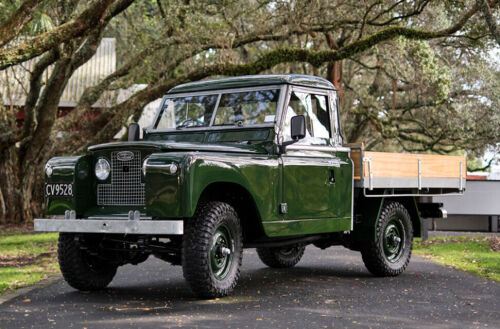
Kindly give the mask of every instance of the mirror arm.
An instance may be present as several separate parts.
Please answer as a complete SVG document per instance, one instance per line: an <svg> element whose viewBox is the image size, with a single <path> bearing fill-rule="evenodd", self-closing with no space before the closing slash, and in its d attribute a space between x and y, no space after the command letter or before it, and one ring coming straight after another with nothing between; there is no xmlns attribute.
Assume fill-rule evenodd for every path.
<svg viewBox="0 0 500 329"><path fill-rule="evenodd" d="M299 141L301 139L294 139L294 140L283 142L282 143L279 147L279 153L282 154L286 153L286 147L295 143Z"/></svg>

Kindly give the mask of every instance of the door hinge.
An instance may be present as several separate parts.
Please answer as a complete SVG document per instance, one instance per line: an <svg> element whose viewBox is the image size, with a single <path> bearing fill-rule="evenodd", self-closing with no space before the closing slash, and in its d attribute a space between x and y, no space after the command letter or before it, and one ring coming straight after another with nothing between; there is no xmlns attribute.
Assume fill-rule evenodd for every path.
<svg viewBox="0 0 500 329"><path fill-rule="evenodd" d="M282 214L286 214L288 212L288 208L287 203L280 203L280 213Z"/></svg>

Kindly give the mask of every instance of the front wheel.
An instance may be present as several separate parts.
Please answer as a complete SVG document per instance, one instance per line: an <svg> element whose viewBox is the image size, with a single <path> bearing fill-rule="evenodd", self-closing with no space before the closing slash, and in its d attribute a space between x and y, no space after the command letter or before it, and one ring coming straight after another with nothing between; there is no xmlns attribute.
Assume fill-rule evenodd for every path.
<svg viewBox="0 0 500 329"><path fill-rule="evenodd" d="M299 262L303 255L305 250L305 245L297 244L292 246L286 247L279 247L257 248L257 253L261 261L266 265L273 268L289 268L295 266Z"/></svg>
<svg viewBox="0 0 500 329"><path fill-rule="evenodd" d="M77 241L74 234L66 233L60 233L58 243L58 258L60 269L65 280L71 287L83 291L99 290L104 288L111 282L117 271L117 265L111 263L91 254L86 250L82 248L81 242Z"/></svg>
<svg viewBox="0 0 500 329"><path fill-rule="evenodd" d="M411 256L413 241L413 230L410 216L406 208L400 202L389 202L384 206L377 224L375 241L369 243L361 248L362 258L367 269L373 274L379 276L396 276L402 273L406 268L409 262Z"/></svg>
<svg viewBox="0 0 500 329"><path fill-rule="evenodd" d="M233 290L237 283L242 259L242 233L239 218L233 207L224 202L212 201L200 206L194 217L185 221L185 230L183 238L182 257L183 274L194 293L203 298L212 298L226 296Z"/></svg>

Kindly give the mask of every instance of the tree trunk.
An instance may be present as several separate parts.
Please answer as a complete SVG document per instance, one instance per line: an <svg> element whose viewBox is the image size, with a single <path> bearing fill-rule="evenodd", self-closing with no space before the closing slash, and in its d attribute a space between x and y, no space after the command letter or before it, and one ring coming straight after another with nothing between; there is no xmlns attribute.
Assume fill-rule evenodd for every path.
<svg viewBox="0 0 500 329"><path fill-rule="evenodd" d="M29 163L21 163L19 156L19 149L15 146L4 150L4 154L0 159L0 223L5 224L15 224L32 220L34 216L38 216L42 215L43 205L43 190L42 185L44 176L43 167L40 163L46 161L43 159Z"/></svg>

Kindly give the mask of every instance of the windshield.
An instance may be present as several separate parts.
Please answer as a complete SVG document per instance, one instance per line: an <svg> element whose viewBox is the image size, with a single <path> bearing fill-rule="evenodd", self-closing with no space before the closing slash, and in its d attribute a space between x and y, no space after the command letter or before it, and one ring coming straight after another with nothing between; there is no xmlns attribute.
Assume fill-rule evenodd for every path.
<svg viewBox="0 0 500 329"><path fill-rule="evenodd" d="M201 127L208 126L210 123L217 99L218 95L206 95L202 96L192 96L176 98L171 98L167 99L160 113L159 119L154 129L169 129L191 127Z"/></svg>
<svg viewBox="0 0 500 329"><path fill-rule="evenodd" d="M279 89L251 91L192 96L167 98L160 112L154 128L158 130L191 128L212 126L249 126L275 122L277 107L280 91ZM220 98L219 104L215 110L219 96Z"/></svg>
<svg viewBox="0 0 500 329"><path fill-rule="evenodd" d="M215 118L214 125L253 125L267 123L272 123L275 121L275 117L279 93L279 90L264 90L260 91L256 91L235 93L223 94L221 98Z"/></svg>

